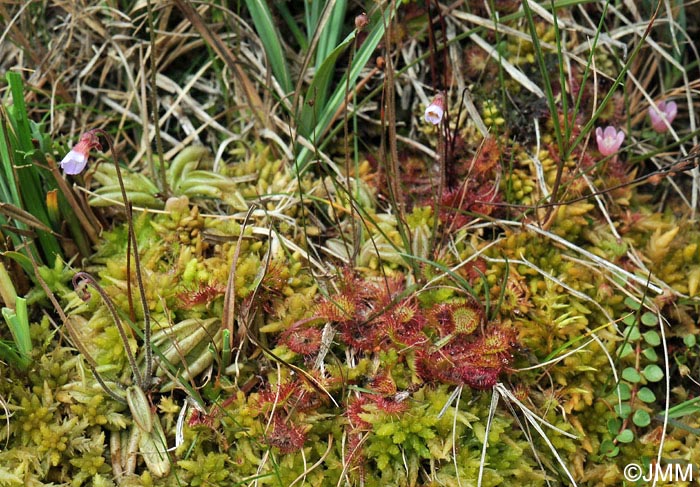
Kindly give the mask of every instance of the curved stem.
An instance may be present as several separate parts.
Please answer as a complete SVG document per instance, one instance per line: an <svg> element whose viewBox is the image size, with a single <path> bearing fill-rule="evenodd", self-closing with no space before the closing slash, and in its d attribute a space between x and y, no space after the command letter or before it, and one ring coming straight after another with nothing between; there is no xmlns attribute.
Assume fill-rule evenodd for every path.
<svg viewBox="0 0 700 487"><path fill-rule="evenodd" d="M133 222L131 202L128 199L123 181L119 164L119 156L111 137L105 130L99 129L93 129L93 132L103 136L106 141L112 155L122 196L124 202L129 236L133 252L136 278L143 310L144 324L143 326L146 369L144 375L138 382L141 388L145 390L149 388L152 377L152 364L151 333L150 314L141 272L140 260ZM131 280L128 274L126 279Z"/></svg>
<svg viewBox="0 0 700 487"><path fill-rule="evenodd" d="M75 274L73 278L73 285L76 292L85 302L90 299L89 293L81 292L81 288L85 285L89 285L96 290L106 305L118 330L121 339L134 377L137 383L140 384L144 381L138 369L135 358L128 342L128 337L120 318L117 313L114 303L92 275L84 271L80 271Z"/></svg>

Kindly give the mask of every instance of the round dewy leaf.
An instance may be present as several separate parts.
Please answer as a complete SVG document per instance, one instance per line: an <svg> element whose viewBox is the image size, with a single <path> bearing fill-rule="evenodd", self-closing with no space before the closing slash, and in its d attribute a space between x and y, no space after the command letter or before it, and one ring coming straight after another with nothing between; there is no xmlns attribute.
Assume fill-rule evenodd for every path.
<svg viewBox="0 0 700 487"><path fill-rule="evenodd" d="M618 354L620 358L623 358L633 353L634 351L634 347L629 343L625 343L619 350Z"/></svg>
<svg viewBox="0 0 700 487"><path fill-rule="evenodd" d="M619 431L621 427L622 423L619 418L610 418L607 423L607 427L608 431L612 434L617 434ZM602 444L601 447L602 449Z"/></svg>
<svg viewBox="0 0 700 487"><path fill-rule="evenodd" d="M695 336L696 335L690 334L685 336L683 340L685 345L689 348L693 347L697 344L697 340Z"/></svg>
<svg viewBox="0 0 700 487"><path fill-rule="evenodd" d="M617 456L619 452L619 447L614 444L612 440L606 439L601 442L599 450L601 454L611 457Z"/></svg>
<svg viewBox="0 0 700 487"><path fill-rule="evenodd" d="M634 342L639 340L641 336L641 334L638 327L633 325L634 326L628 326L625 330L623 334L623 336L625 336L627 340Z"/></svg>

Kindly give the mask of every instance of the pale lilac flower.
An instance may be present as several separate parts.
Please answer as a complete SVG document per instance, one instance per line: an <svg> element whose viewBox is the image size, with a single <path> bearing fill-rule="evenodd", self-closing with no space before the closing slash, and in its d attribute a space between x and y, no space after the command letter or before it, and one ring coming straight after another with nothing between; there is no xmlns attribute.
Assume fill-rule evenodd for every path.
<svg viewBox="0 0 700 487"><path fill-rule="evenodd" d="M650 106L648 111L651 121L652 128L659 133L667 132L669 126L675 118L677 114L677 104L672 101L668 102L662 101L656 105L657 110L652 106Z"/></svg>
<svg viewBox="0 0 700 487"><path fill-rule="evenodd" d="M426 121L434 125L438 125L442 120L444 112L444 96L442 93L438 93L434 98L430 105L426 108L424 117Z"/></svg>
<svg viewBox="0 0 700 487"><path fill-rule="evenodd" d="M625 134L622 130L618 131L614 126L609 126L604 129L600 127L596 127L596 139L599 152L606 157L616 153L621 146L625 138Z"/></svg>
<svg viewBox="0 0 700 487"><path fill-rule="evenodd" d="M75 175L83 171L87 164L90 150L94 149L101 150L101 147L98 136L92 131L88 131L83 134L78 142L61 161L60 165L66 174Z"/></svg>

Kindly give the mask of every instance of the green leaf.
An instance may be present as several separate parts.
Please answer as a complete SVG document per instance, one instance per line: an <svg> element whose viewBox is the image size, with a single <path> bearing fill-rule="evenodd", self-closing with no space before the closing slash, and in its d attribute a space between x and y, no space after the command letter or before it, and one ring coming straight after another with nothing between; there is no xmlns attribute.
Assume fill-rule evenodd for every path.
<svg viewBox="0 0 700 487"><path fill-rule="evenodd" d="M628 367L623 370L621 375L623 379L627 380L629 382L633 383L637 383L641 381L641 377L638 371L633 367Z"/></svg>
<svg viewBox="0 0 700 487"><path fill-rule="evenodd" d="M672 407L668 411L668 417L673 419L693 414L700 412L700 396L694 398Z"/></svg>
<svg viewBox="0 0 700 487"><path fill-rule="evenodd" d="M634 353L634 347L629 343L624 343L618 350L618 354L620 358L623 358L628 356L633 353Z"/></svg>
<svg viewBox="0 0 700 487"><path fill-rule="evenodd" d="M257 32L262 42L267 58L270 67L275 77L285 93L288 94L293 91L293 86L284 54L279 34L267 5L263 0L246 0L246 4L250 13Z"/></svg>
<svg viewBox="0 0 700 487"><path fill-rule="evenodd" d="M664 372L659 366L654 364L649 364L651 365L646 366L642 372L642 374L648 381L653 382L658 382L664 378Z"/></svg>
<svg viewBox="0 0 700 487"><path fill-rule="evenodd" d="M637 393L637 397L642 401L646 403L653 403L656 399L656 397L652 390L646 387L641 387Z"/></svg>
<svg viewBox="0 0 700 487"><path fill-rule="evenodd" d="M619 453L619 448L612 440L606 439L601 442L599 451L603 455L610 457L616 457Z"/></svg>
<svg viewBox="0 0 700 487"><path fill-rule="evenodd" d="M615 418L613 418L608 420L607 425L608 432L615 435L619 432L621 427L622 423L619 419Z"/></svg>
<svg viewBox="0 0 700 487"><path fill-rule="evenodd" d="M656 362L658 360L658 356L656 352L653 348L645 348L642 352L642 353L648 360L652 362Z"/></svg>
<svg viewBox="0 0 700 487"><path fill-rule="evenodd" d="M697 342L695 335L690 334L685 336L683 340L685 345L689 348L691 348L695 346Z"/></svg>
<svg viewBox="0 0 700 487"><path fill-rule="evenodd" d="M656 314L649 312L644 312L641 317L641 321L644 325L649 326L656 326L658 323L658 318Z"/></svg>
<svg viewBox="0 0 700 487"><path fill-rule="evenodd" d="M645 427L649 425L651 421L650 415L646 411L642 410L636 410L632 418L634 424L639 427Z"/></svg>
<svg viewBox="0 0 700 487"><path fill-rule="evenodd" d="M631 413L631 407L630 405L626 403L622 403L621 405L615 404L614 409L616 413L620 418L624 419L628 417Z"/></svg>
<svg viewBox="0 0 700 487"><path fill-rule="evenodd" d="M330 125L335 113L341 105L346 95L346 84L352 87L362 71L372 57L377 46L383 37L385 30L384 26L390 22L394 12L390 9L386 9L384 17L373 22L373 27L353 58L349 71L342 78L329 98L324 111L320 113L318 120L312 133L318 140L322 139ZM295 164L295 169L298 174L303 174L307 168L307 163L312 153L308 148L304 147L299 152ZM397 1L397 8L401 3Z"/></svg>
<svg viewBox="0 0 700 487"><path fill-rule="evenodd" d="M622 320L623 323L628 326L634 326L636 323L636 318L635 314L631 313L629 313L624 316Z"/></svg>
<svg viewBox="0 0 700 487"><path fill-rule="evenodd" d="M661 340L659 335L655 330L651 330L643 334L644 338L644 339L649 345L654 346L658 346L661 342Z"/></svg>
<svg viewBox="0 0 700 487"><path fill-rule="evenodd" d="M638 341L641 337L641 334L638 327L636 326L630 326L625 329L623 336L624 336L630 341L634 342Z"/></svg>
<svg viewBox="0 0 700 487"><path fill-rule="evenodd" d="M301 134L308 138L313 138L314 135L313 130L315 121L320 119L328 110L325 101L325 92L330 81L335 73L336 62L339 56L344 52L354 39L356 33L353 31L337 48L332 51L317 70L314 76L313 80L306 93L306 96L303 102L301 114L298 121Z"/></svg>
<svg viewBox="0 0 700 487"><path fill-rule="evenodd" d="M629 385L625 383L620 383L618 387L618 389L617 393L619 397L619 399L623 401L628 400L630 399L631 395L631 390Z"/></svg>
<svg viewBox="0 0 700 487"><path fill-rule="evenodd" d="M642 305L634 299L629 296L625 298L624 303L630 310L638 311Z"/></svg>
<svg viewBox="0 0 700 487"><path fill-rule="evenodd" d="M618 434L616 438L620 443L629 443L633 441L634 439L634 434L631 430L627 429L625 429Z"/></svg>

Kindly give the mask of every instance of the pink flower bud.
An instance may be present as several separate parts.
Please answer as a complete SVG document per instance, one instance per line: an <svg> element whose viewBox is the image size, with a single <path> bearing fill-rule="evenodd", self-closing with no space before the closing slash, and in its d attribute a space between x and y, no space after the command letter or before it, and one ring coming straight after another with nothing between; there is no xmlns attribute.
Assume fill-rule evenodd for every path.
<svg viewBox="0 0 700 487"><path fill-rule="evenodd" d="M652 127L656 132L661 133L666 132L677 114L677 104L672 101L668 102L662 101L655 106L657 107L650 106L648 111Z"/></svg>
<svg viewBox="0 0 700 487"><path fill-rule="evenodd" d="M78 143L66 155L62 160L60 164L65 173L73 175L78 174L83 171L87 164L90 150L94 149L101 150L101 147L98 136L92 131L83 133Z"/></svg>
<svg viewBox="0 0 700 487"><path fill-rule="evenodd" d="M596 139L599 152L606 157L616 153L621 146L625 138L625 134L622 130L618 131L614 126L607 126L604 130L600 127L596 127Z"/></svg>
<svg viewBox="0 0 700 487"><path fill-rule="evenodd" d="M434 98L430 105L426 108L424 117L426 121L434 125L438 125L442 120L444 112L444 96L442 93L438 93Z"/></svg>
<svg viewBox="0 0 700 487"><path fill-rule="evenodd" d="M355 17L355 26L357 31L361 31L370 24L368 23L370 22L368 17L367 14L363 12Z"/></svg>

